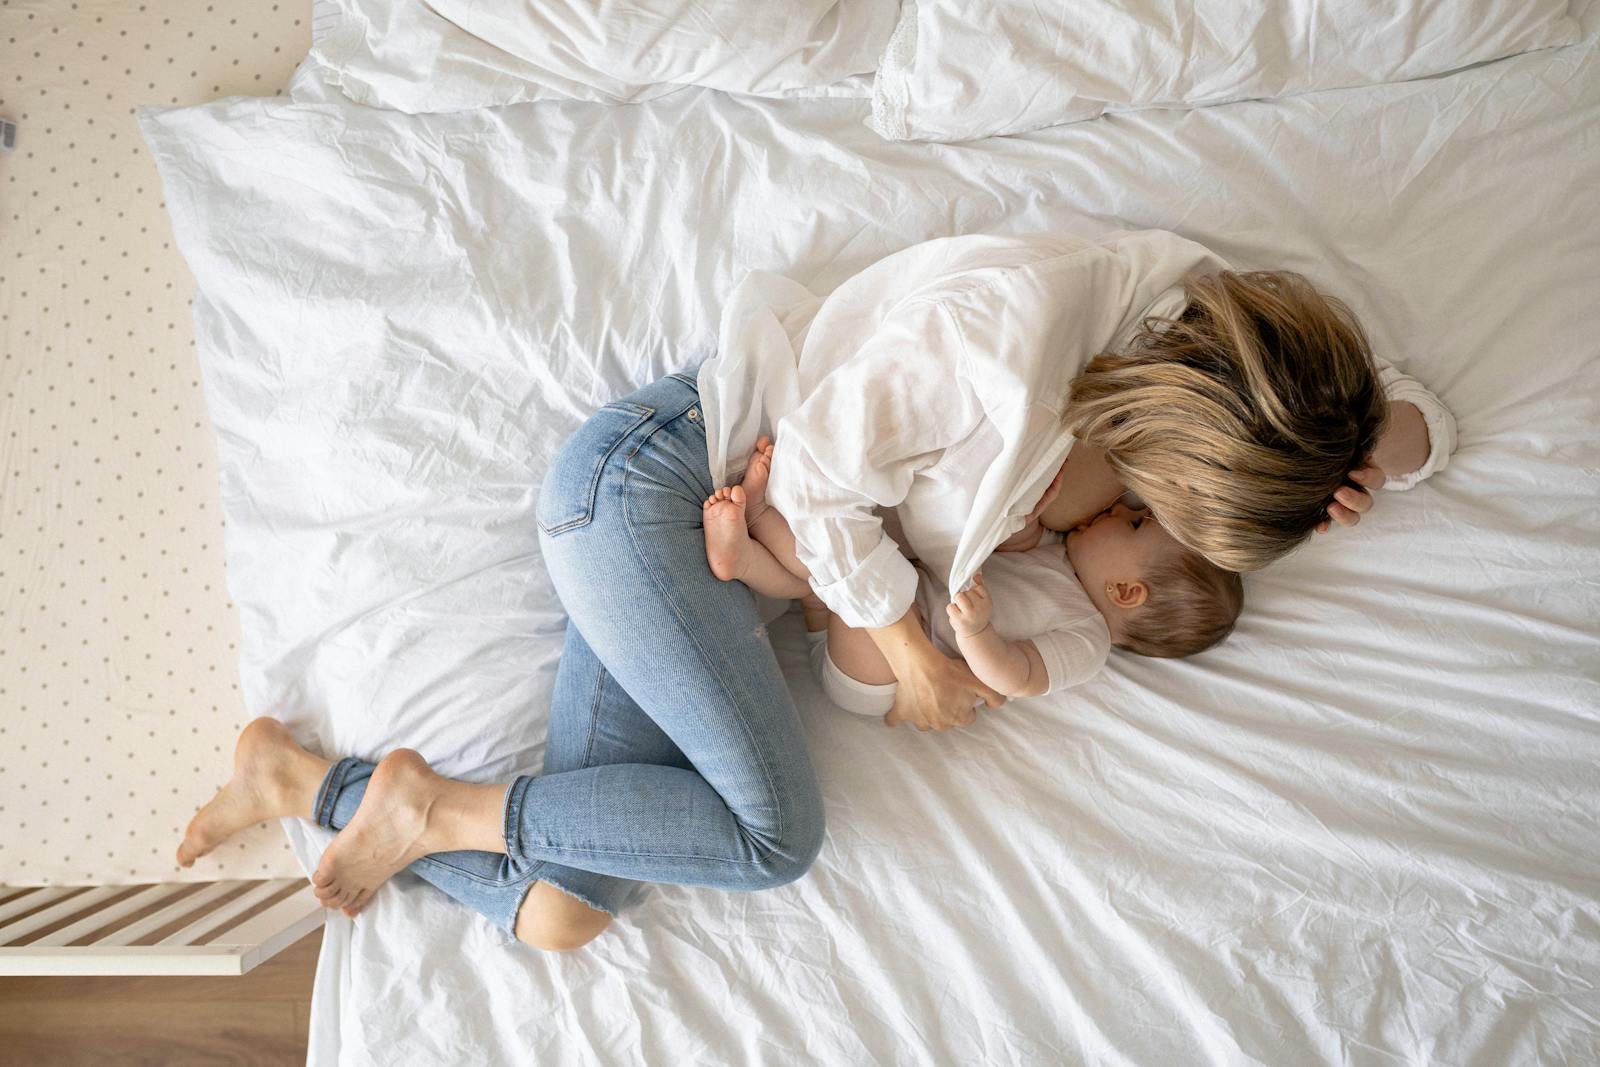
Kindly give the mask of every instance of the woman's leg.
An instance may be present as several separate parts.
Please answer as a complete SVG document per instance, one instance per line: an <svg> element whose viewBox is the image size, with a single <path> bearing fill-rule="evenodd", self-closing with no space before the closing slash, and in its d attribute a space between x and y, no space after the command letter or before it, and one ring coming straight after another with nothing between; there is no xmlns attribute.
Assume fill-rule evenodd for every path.
<svg viewBox="0 0 1600 1067"><path fill-rule="evenodd" d="M407 869L530 944L543 948L574 947L598 934L638 890L638 883L548 862L520 863L505 855L498 822L506 786L477 787L448 782L449 795L487 797L492 815L490 849L436 852L412 861ZM687 768L688 760L604 669L575 626L569 625L552 695L550 727L543 772L550 774L610 763L647 763ZM360 811L377 764L347 758L330 767L311 809L318 824L340 831L349 828ZM357 913L369 898L359 898L354 904L339 902L348 913ZM338 899L327 893L330 906Z"/></svg>
<svg viewBox="0 0 1600 1067"><path fill-rule="evenodd" d="M691 376L675 374L599 411L568 442L546 481L539 507L542 548L558 593L572 620L608 671L691 762L692 768L632 763L520 778L510 785L502 812L481 786L469 797L456 784L414 773L404 763L365 827L354 821L326 853L317 881L340 895L359 896L423 853L485 842L500 829L507 854L520 863L547 861L628 879L750 890L783 884L801 875L821 848L822 805L795 710L748 589L717 580L706 565L700 504L711 492L703 428ZM364 812L379 784L376 773ZM391 834L394 822L413 824ZM429 815L441 811L436 830Z"/></svg>
<svg viewBox="0 0 1600 1067"><path fill-rule="evenodd" d="M498 838L495 851L451 851L426 855L412 862L408 869L534 947L555 950L577 948L599 934L636 892L638 883L545 862L518 864L502 853ZM307 817L335 831L347 828L358 812L377 764L355 759L329 761L301 749L279 721L263 717L246 727L235 749L235 776L192 821L179 852L179 862L187 867L237 830L272 817ZM606 672L575 627L569 626L552 697L551 723L545 758L546 774L605 763L641 762L688 767L685 757ZM367 901L338 902L352 915ZM454 783L471 794L486 788ZM491 787L489 795L503 794L503 787Z"/></svg>

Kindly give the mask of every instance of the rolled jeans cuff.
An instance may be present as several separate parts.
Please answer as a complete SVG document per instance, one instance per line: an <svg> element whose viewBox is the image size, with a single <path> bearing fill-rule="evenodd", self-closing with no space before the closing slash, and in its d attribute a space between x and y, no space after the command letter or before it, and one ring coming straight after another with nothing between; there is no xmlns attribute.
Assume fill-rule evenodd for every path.
<svg viewBox="0 0 1600 1067"><path fill-rule="evenodd" d="M507 789L503 817L503 834L507 855L515 860L521 857L520 827L520 815L524 802L525 794L534 781L534 776L523 775L516 778Z"/></svg>
<svg viewBox="0 0 1600 1067"><path fill-rule="evenodd" d="M352 772L365 765L365 761L351 757L345 757L340 759L330 768L319 787L313 806L313 818L318 826L334 829L333 818L338 798Z"/></svg>

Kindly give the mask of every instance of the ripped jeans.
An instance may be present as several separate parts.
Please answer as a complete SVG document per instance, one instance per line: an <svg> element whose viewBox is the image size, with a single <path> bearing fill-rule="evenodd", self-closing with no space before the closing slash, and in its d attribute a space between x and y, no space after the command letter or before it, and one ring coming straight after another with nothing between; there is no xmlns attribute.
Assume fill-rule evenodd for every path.
<svg viewBox="0 0 1600 1067"><path fill-rule="evenodd" d="M702 504L712 491L704 427L693 373L680 371L601 408L569 438L545 479L537 506L541 551L570 622L552 696L545 766L541 775L517 777L507 789L504 813L505 854L469 851L430 854L408 869L508 931L514 929L517 910L534 882L546 881L589 905L616 915L640 882L663 882L741 891L779 886L802 876L820 850L824 830L821 798L796 710L749 590L739 582L721 582L710 572L705 553ZM316 799L315 821L337 831L355 815L374 764L342 758L329 770Z"/></svg>

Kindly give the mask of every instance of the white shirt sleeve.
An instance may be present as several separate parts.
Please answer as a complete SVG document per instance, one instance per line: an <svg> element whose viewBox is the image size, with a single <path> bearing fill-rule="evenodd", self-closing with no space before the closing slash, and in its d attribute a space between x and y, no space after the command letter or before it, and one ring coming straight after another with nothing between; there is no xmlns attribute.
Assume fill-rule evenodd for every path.
<svg viewBox="0 0 1600 1067"><path fill-rule="evenodd" d="M1445 467L1457 444L1456 420L1435 395L1415 379L1402 373L1381 357L1375 357L1383 390L1388 400L1411 403L1416 406L1424 418L1429 436L1430 450L1426 461L1419 469L1405 476L1387 479L1383 488L1390 490L1408 490Z"/></svg>
<svg viewBox="0 0 1600 1067"><path fill-rule="evenodd" d="M1046 694L1084 682L1102 669L1108 660L1111 643L1109 629L1101 616L1097 614L1084 618L1071 625L1031 637L1046 670L1047 682Z"/></svg>
<svg viewBox="0 0 1600 1067"><path fill-rule="evenodd" d="M860 349L826 374L798 407L778 424L768 498L787 520L795 538L797 555L811 572L811 588L848 626L877 628L890 625L906 614L915 597L918 575L872 509L894 507L904 500L917 473L937 462L943 450L977 429L984 412L962 374L961 341L948 314L935 299L913 297L891 310Z"/></svg>

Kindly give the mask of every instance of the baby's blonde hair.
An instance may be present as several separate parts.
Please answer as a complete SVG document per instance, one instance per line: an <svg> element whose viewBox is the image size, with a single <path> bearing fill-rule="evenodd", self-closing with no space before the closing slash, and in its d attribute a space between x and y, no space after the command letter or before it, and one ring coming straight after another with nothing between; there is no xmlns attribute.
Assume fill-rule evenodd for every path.
<svg viewBox="0 0 1600 1067"><path fill-rule="evenodd" d="M1125 353L1099 355L1072 384L1065 417L1068 433L1103 450L1121 481L1140 496L1175 539L1228 571L1256 570L1301 544L1326 517L1333 492L1346 482L1348 472L1364 465L1386 424L1387 408L1366 334L1346 304L1318 292L1303 276L1287 271L1238 273L1225 270L1186 282L1187 310L1177 319L1146 318Z"/></svg>
<svg viewBox="0 0 1600 1067"><path fill-rule="evenodd" d="M1127 616L1117 646L1144 656L1169 658L1192 655L1216 645L1230 634L1243 606L1243 585L1239 574L1217 567L1199 553L1179 545L1142 577L1147 589L1146 601Z"/></svg>

